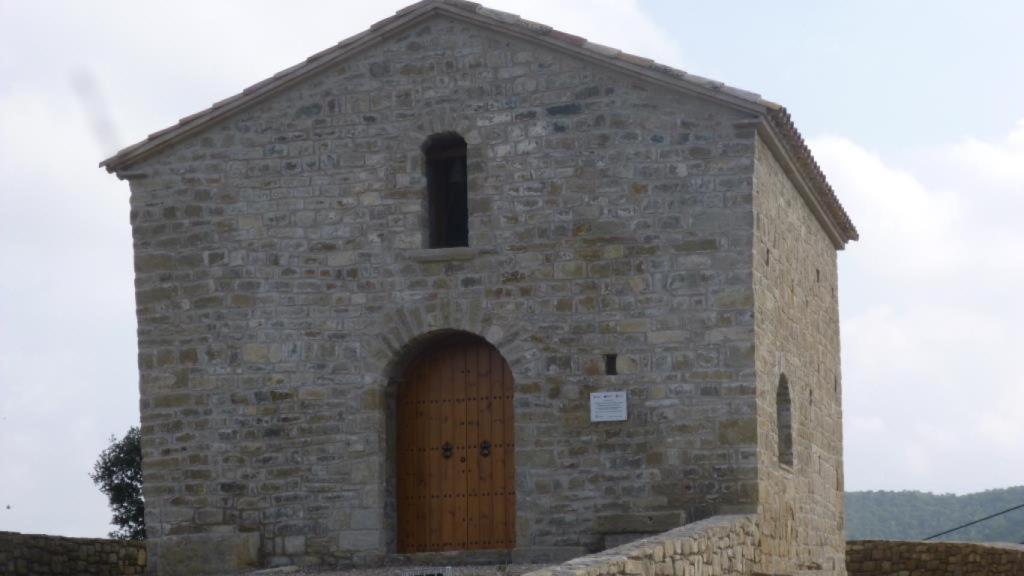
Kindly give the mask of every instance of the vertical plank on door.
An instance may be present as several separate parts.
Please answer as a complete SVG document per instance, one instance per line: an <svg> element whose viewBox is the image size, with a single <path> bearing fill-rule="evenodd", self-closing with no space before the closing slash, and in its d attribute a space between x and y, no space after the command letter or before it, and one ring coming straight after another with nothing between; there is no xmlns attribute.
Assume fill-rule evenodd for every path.
<svg viewBox="0 0 1024 576"><path fill-rule="evenodd" d="M454 503L454 513L456 525L454 545L461 549L468 549L469 537L467 526L468 516L468 461L471 453L468 446L467 435L467 388L466 363L468 343L452 348L453 370L453 384L455 388L454 415L456 452L454 465L457 473L455 478L456 488Z"/></svg>
<svg viewBox="0 0 1024 576"><path fill-rule="evenodd" d="M443 364L440 370L444 383L442 387L444 391L443 402L443 415L444 421L443 432L444 442L452 446L451 455L443 461L444 479L444 494L442 499L444 519L442 527L442 546L446 549L451 549L456 544L455 495L457 488L457 445L455 435L455 416L454 412L455 394L455 384L453 378L454 366L452 350L449 346L441 356Z"/></svg>
<svg viewBox="0 0 1024 576"><path fill-rule="evenodd" d="M491 362L491 351L489 347L482 347L478 352L478 357L480 373L480 407L478 415L480 422L480 441L489 441L493 443L492 427L493 417L493 370ZM494 512L493 501L493 459L489 457L484 458L477 455L480 468L480 489L481 493L480 504L480 532L481 548L492 548L494 540L493 525Z"/></svg>
<svg viewBox="0 0 1024 576"><path fill-rule="evenodd" d="M408 480L410 484L414 486L416 507L415 534L411 539L412 543L410 549L414 551L424 551L429 544L430 512L430 431L429 376L428 372L429 364L425 361L419 361L414 382L416 389L411 392L415 402L416 423L411 428L416 435L412 440L416 451L415 477Z"/></svg>
<svg viewBox="0 0 1024 576"><path fill-rule="evenodd" d="M480 547L478 530L479 524L479 470L478 399L479 389L477 362L478 343L468 343L465 350L466 403L466 476L466 549L476 549Z"/></svg>
<svg viewBox="0 0 1024 576"><path fill-rule="evenodd" d="M493 412L491 429L492 437L490 441L495 448L490 458L492 462L492 507L494 511L493 517L492 540L494 547L505 547L506 536L505 531L506 524L505 493L507 488L505 484L505 442L504 377L503 362L497 350L491 349L492 385Z"/></svg>
<svg viewBox="0 0 1024 576"><path fill-rule="evenodd" d="M437 550L442 548L443 504L443 468L445 461L442 456L443 434L443 416L442 412L443 380L441 372L442 357L431 357L429 361L429 399L430 429L429 510L430 528L426 536L429 550Z"/></svg>

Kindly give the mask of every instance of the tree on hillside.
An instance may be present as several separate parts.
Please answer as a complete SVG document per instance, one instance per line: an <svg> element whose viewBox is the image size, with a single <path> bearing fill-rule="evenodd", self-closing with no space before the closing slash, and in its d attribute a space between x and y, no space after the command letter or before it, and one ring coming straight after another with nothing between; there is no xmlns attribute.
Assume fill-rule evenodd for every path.
<svg viewBox="0 0 1024 576"><path fill-rule="evenodd" d="M112 538L131 540L143 540L146 536L142 487L140 428L135 426L130 428L123 438L119 440L113 435L110 440L111 444L101 453L90 476L93 481L108 498L113 514L112 524L117 525L118 529L109 533Z"/></svg>

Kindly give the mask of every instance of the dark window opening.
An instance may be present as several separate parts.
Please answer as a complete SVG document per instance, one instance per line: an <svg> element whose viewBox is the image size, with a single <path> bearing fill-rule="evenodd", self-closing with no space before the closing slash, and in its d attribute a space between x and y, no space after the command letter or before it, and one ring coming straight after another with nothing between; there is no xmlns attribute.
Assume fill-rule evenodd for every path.
<svg viewBox="0 0 1024 576"><path fill-rule="evenodd" d="M423 146L426 166L428 205L429 247L434 248L468 246L468 195L467 182L466 141L455 132L444 132L429 137Z"/></svg>
<svg viewBox="0 0 1024 576"><path fill-rule="evenodd" d="M778 430L778 456L780 464L792 466L794 462L791 395L786 376L781 374L779 381L776 398L777 424Z"/></svg>
<svg viewBox="0 0 1024 576"><path fill-rule="evenodd" d="M606 375L617 375L617 354L604 354L605 366L605 371Z"/></svg>

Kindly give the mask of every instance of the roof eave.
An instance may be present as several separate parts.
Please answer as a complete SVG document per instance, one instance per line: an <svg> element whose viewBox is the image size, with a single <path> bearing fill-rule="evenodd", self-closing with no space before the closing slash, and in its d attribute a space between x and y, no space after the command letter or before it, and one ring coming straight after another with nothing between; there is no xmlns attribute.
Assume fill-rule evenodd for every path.
<svg viewBox="0 0 1024 576"><path fill-rule="evenodd" d="M785 107L778 106L768 110L757 124L758 134L766 144L779 162L837 250L843 250L847 243L859 239L859 233L832 189L803 139L793 126Z"/></svg>

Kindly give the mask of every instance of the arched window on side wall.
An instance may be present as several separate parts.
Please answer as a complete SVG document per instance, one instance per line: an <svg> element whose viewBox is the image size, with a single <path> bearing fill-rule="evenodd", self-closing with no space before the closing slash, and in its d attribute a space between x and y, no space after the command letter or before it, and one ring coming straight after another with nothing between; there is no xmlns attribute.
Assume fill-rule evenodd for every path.
<svg viewBox="0 0 1024 576"><path fill-rule="evenodd" d="M428 225L429 229L428 246L434 248L468 246L468 204L466 146L465 140L455 132L445 132L431 135L423 145L423 152L425 157L428 199Z"/></svg>
<svg viewBox="0 0 1024 576"><path fill-rule="evenodd" d="M776 397L776 403L778 438L778 457L780 465L793 466L794 459L793 444L792 411L791 395L786 375L781 375L779 379Z"/></svg>

